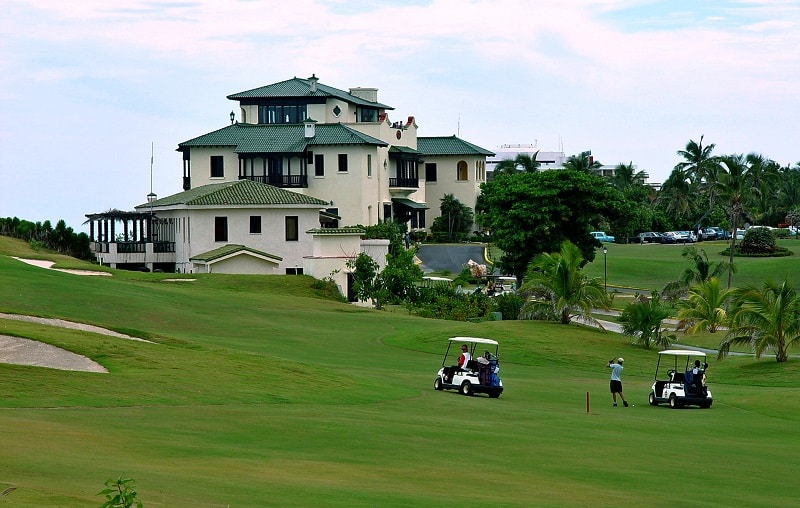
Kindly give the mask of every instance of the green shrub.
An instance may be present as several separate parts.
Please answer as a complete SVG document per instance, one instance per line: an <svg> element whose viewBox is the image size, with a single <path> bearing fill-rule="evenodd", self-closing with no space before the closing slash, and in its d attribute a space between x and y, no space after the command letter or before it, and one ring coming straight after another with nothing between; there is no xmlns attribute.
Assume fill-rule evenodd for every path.
<svg viewBox="0 0 800 508"><path fill-rule="evenodd" d="M747 230L740 246L740 252L743 254L769 254L774 252L777 248L777 244L775 235L770 229L762 227L754 227Z"/></svg>
<svg viewBox="0 0 800 508"><path fill-rule="evenodd" d="M518 295L514 293L505 293L492 298L492 305L495 312L501 312L503 320L517 320L523 305L523 299Z"/></svg>

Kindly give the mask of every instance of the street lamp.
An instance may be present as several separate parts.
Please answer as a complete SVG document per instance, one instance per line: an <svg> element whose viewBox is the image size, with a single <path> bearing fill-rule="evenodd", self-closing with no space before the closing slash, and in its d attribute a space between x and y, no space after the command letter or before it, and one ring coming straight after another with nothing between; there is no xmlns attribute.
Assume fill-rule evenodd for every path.
<svg viewBox="0 0 800 508"><path fill-rule="evenodd" d="M604 261L604 289L607 293L607 255L608 249L604 245L603 249Z"/></svg>

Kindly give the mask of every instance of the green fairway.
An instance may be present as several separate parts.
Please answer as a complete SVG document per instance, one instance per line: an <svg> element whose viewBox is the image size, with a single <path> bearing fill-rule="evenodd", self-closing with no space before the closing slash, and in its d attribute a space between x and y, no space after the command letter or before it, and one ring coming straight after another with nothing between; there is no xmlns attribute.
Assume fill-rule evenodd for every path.
<svg viewBox="0 0 800 508"><path fill-rule="evenodd" d="M711 410L652 407L646 403L657 354L632 346L627 338L589 328L528 321L456 322L420 319L404 312L380 312L332 301L313 288L309 277L154 274L113 271L113 277L85 277L29 266L2 254L33 257L24 246L0 237L0 311L92 323L153 341L148 343L0 318L0 334L40 340L89 357L109 369L108 375L0 364L0 489L17 488L0 499L11 506L100 506L105 479L131 476L146 507L341 506L797 506L798 496L788 481L800 468L800 358L778 366L773 357L710 359L709 382L715 401ZM498 340L505 393L498 399L432 390L448 336L482 336ZM607 263L617 285L660 288L660 275L638 280L655 272L672 281L686 265L678 246L611 246ZM611 408L606 362L616 356L625 356L625 397L636 406ZM73 268L95 266L44 254ZM601 252L590 269L604 273ZM174 283L176 277L197 280Z"/></svg>

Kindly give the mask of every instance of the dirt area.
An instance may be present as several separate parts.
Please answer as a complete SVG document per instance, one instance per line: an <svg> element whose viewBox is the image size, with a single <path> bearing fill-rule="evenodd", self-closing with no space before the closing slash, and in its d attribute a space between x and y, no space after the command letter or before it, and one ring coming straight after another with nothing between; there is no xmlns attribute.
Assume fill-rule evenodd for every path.
<svg viewBox="0 0 800 508"><path fill-rule="evenodd" d="M51 261L43 260L35 260L16 257L13 258L25 263L43 268L79 275L107 276L111 276L112 274L107 272L83 270L65 269L55 269L51 267L56 263Z"/></svg>

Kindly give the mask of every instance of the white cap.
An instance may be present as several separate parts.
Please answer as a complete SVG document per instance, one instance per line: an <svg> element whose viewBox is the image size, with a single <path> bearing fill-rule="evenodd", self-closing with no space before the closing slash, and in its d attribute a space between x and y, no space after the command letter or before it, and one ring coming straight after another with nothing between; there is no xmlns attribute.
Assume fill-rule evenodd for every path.
<svg viewBox="0 0 800 508"><path fill-rule="evenodd" d="M625 360L621 357L618 358L618 363L623 363L624 361Z"/></svg>

